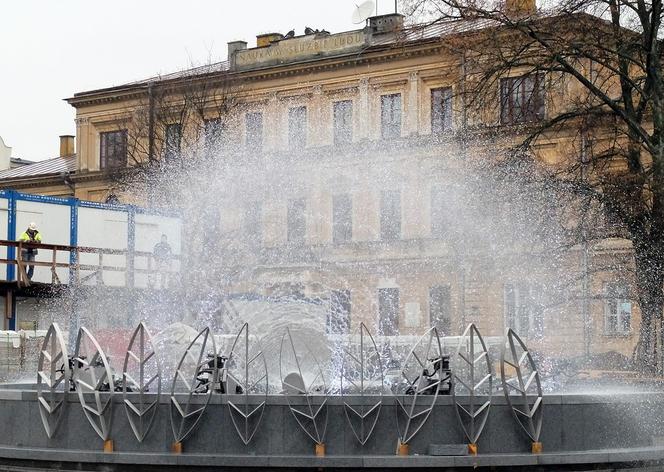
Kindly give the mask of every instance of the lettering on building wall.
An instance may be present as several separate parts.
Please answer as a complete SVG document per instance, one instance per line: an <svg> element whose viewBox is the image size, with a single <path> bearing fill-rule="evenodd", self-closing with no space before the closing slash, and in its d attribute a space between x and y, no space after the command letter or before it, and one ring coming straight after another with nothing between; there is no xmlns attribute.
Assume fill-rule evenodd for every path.
<svg viewBox="0 0 664 472"><path fill-rule="evenodd" d="M267 47L240 50L235 53L234 64L236 68L247 68L264 64L288 62L312 58L321 54L340 53L360 48L365 44L366 36L362 31L326 36L308 36L280 41Z"/></svg>

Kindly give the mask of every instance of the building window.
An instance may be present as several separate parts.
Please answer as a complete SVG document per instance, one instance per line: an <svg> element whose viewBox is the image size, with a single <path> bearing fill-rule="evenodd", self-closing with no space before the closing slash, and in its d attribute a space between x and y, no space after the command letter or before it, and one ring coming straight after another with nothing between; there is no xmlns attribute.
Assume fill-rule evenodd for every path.
<svg viewBox="0 0 664 472"><path fill-rule="evenodd" d="M504 289L504 304L505 316L507 327L512 328L518 335L526 337L540 337L543 333L543 321L542 316L543 308L540 301L541 287L526 283L518 283L516 284L505 284Z"/></svg>
<svg viewBox="0 0 664 472"><path fill-rule="evenodd" d="M399 190L388 190L381 193L380 216L380 232L382 240L395 240L401 238L401 196Z"/></svg>
<svg viewBox="0 0 664 472"><path fill-rule="evenodd" d="M434 186L431 188L430 209L430 216L431 234L432 238L443 238L446 234L449 222L448 219L445 194L442 187L438 186Z"/></svg>
<svg viewBox="0 0 664 472"><path fill-rule="evenodd" d="M338 243L349 242L352 238L352 198L347 194L333 196L333 242Z"/></svg>
<svg viewBox="0 0 664 472"><path fill-rule="evenodd" d="M300 106L298 107L290 108L288 116L288 141L290 149L301 149L306 146L307 136L307 110L305 106Z"/></svg>
<svg viewBox="0 0 664 472"><path fill-rule="evenodd" d="M246 113L245 118L245 143L247 147L252 150L258 150L262 149L263 143L263 112L252 112L250 113Z"/></svg>
<svg viewBox="0 0 664 472"><path fill-rule="evenodd" d="M381 335L397 335L399 332L399 288L379 288L378 293L379 327L379 331Z"/></svg>
<svg viewBox="0 0 664 472"><path fill-rule="evenodd" d="M349 333L350 329L351 301L351 294L350 290L332 290L330 293L330 308L327 321L327 331L331 334L345 334Z"/></svg>
<svg viewBox="0 0 664 472"><path fill-rule="evenodd" d="M381 96L381 135L382 139L393 139L401 136L401 94L395 94L385 95Z"/></svg>
<svg viewBox="0 0 664 472"><path fill-rule="evenodd" d="M164 155L167 160L175 159L180 156L181 141L182 135L182 126L178 123L167 125L165 131Z"/></svg>
<svg viewBox="0 0 664 472"><path fill-rule="evenodd" d="M429 316L430 326L437 328L439 335L449 334L451 331L451 302L450 287L445 285L436 285L429 288Z"/></svg>
<svg viewBox="0 0 664 472"><path fill-rule="evenodd" d="M628 288L624 283L611 282L604 285L604 290L605 302L604 306L605 320L605 335L625 335L630 333L631 329L631 323L632 305L629 296Z"/></svg>
<svg viewBox="0 0 664 472"><path fill-rule="evenodd" d="M501 89L501 123L507 125L524 123L542 120L544 116L544 78L543 74L530 74L518 77L508 78L501 79L500 85Z"/></svg>
<svg viewBox="0 0 664 472"><path fill-rule="evenodd" d="M224 124L221 119L217 118L217 119L204 120L204 128L205 148L207 155L220 153L219 148L222 142Z"/></svg>
<svg viewBox="0 0 664 472"><path fill-rule="evenodd" d="M452 129L452 91L451 87L431 89L431 128L432 134L439 134Z"/></svg>
<svg viewBox="0 0 664 472"><path fill-rule="evenodd" d="M108 168L125 167L127 163L127 130L119 130L121 131L106 132L100 133L100 167L104 169Z"/></svg>
<svg viewBox="0 0 664 472"><path fill-rule="evenodd" d="M306 232L306 218L305 214L306 206L306 201L303 197L298 199L292 199L288 201L287 220L287 241L290 243L299 244L303 244Z"/></svg>
<svg viewBox="0 0 664 472"><path fill-rule="evenodd" d="M244 233L245 237L250 244L259 244L262 240L262 203L258 201L246 203L244 215Z"/></svg>
<svg viewBox="0 0 664 472"><path fill-rule="evenodd" d="M334 102L333 107L334 145L340 145L351 144L353 135L352 130L352 107L353 103L351 99L342 101Z"/></svg>

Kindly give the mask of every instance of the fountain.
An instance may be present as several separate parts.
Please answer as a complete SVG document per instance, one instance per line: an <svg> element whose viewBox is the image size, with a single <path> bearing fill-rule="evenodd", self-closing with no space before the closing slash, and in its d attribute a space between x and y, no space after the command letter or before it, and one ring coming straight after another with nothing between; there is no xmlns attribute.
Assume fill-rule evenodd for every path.
<svg viewBox="0 0 664 472"><path fill-rule="evenodd" d="M0 421L9 433L0 435L0 462L40 467L57 462L66 470L101 465L109 470L148 465L185 470L197 467L280 469L344 468L349 470L421 468L530 467L577 470L664 461L662 392L629 391L614 395L595 388L579 394L566 392L545 375L542 363L564 356L567 317L556 317L555 304L570 302L560 294L577 276L558 254L541 249L560 245L562 236L550 219L528 209L503 206L505 193L515 192L521 204L526 193L503 187L458 157L445 155L445 166L431 158L415 158L418 173L441 173L447 200L444 236L424 237L421 204L429 195L412 172L413 163L367 143L357 153L368 158L358 163L354 156L336 156L345 163L317 164L313 173L304 156L288 156L288 167L277 159L254 160L239 152L230 156L219 151L217 162L167 171L144 193L184 214L182 241L187 241L180 273L162 287L108 294L103 289L71 292L77 312L73 320L52 312L39 356L37 382L33 384L34 372L23 372L29 381L0 388ZM514 302L510 316L497 315L495 279L506 280L516 277L537 278L541 285L522 296L541 312L537 316ZM403 238L380 235L375 226L392 226L386 217L379 222L366 210L379 200L387 206L398 201L390 192L399 187L417 196L415 203L404 196L405 220ZM357 214L350 211L353 239L335 243L328 207L333 207L335 194L357 192ZM438 318L425 320L421 306L428 295L429 308L447 301ZM318 206L303 204L300 195L314 195ZM548 208L548 196L537 195L533 204ZM194 163L200 148L182 149ZM558 351L549 342L554 336L563 340ZM257 219L265 221L261 227L243 228ZM298 197L288 204L278 201L283 195ZM504 293L516 299L517 286ZM452 287L463 296L452 299ZM286 219L287 229L274 223Z"/></svg>

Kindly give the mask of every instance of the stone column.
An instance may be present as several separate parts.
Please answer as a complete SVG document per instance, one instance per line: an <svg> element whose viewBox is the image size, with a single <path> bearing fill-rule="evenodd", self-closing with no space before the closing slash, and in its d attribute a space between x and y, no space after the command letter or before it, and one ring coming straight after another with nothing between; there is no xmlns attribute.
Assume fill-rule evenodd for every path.
<svg viewBox="0 0 664 472"><path fill-rule="evenodd" d="M407 135L418 134L419 130L418 104L419 100L419 81L418 72L414 71L409 74L407 103L406 116L406 121L405 134Z"/></svg>
<svg viewBox="0 0 664 472"><path fill-rule="evenodd" d="M281 128L281 119L279 107L279 101L276 92L272 92L269 97L266 108L263 125L264 133L264 148L267 150L277 150L281 148L281 143L279 140L279 132Z"/></svg>
<svg viewBox="0 0 664 472"><path fill-rule="evenodd" d="M313 93L311 101L311 115L309 119L308 130L308 136L307 143L311 146L318 146L327 144L326 128L331 124L324 119L323 112L323 94L321 85L315 85L313 88Z"/></svg>
<svg viewBox="0 0 664 472"><path fill-rule="evenodd" d="M76 131L77 170L86 171L89 167L88 160L96 158L94 146L90 144L89 127L90 129L88 118L82 117L75 118ZM92 154L90 158L88 156Z"/></svg>
<svg viewBox="0 0 664 472"><path fill-rule="evenodd" d="M369 82L368 78L361 78L359 82L358 116L358 128L357 132L358 140L369 138L369 133L370 129L369 125L371 120L370 114L369 91Z"/></svg>

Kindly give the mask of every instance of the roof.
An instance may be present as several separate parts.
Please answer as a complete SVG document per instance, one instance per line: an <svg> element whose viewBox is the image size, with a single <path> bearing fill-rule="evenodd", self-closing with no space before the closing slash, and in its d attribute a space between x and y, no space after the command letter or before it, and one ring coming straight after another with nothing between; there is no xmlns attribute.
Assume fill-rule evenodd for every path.
<svg viewBox="0 0 664 472"><path fill-rule="evenodd" d="M407 26L400 31L396 36L390 35L386 35L380 36L372 40L370 46L388 45L395 43L408 43L434 39L441 39L447 36L474 31L477 31L497 25L497 21L481 18L475 19L451 20L440 20L425 24L416 24Z"/></svg>
<svg viewBox="0 0 664 472"><path fill-rule="evenodd" d="M140 85L144 85L157 82L181 78L191 77L213 73L228 71L230 68L230 63L228 60L205 65L161 75L156 76L129 83L123 84L120 86Z"/></svg>
<svg viewBox="0 0 664 472"><path fill-rule="evenodd" d="M76 155L70 155L72 156L58 157L37 162L12 169L6 170L0 172L0 179L9 179L25 177L35 177L39 176L66 173L75 171L77 164Z"/></svg>
<svg viewBox="0 0 664 472"><path fill-rule="evenodd" d="M461 19L457 20L442 20L424 24L417 24L406 26L397 34L382 34L374 35L364 51L369 50L373 47L383 47L392 44L401 44L439 39L451 35L479 30L496 25L495 21L484 19ZM232 66L228 60L213 63L151 77L114 86L76 93L70 100L114 90L146 86L155 83L230 71Z"/></svg>

